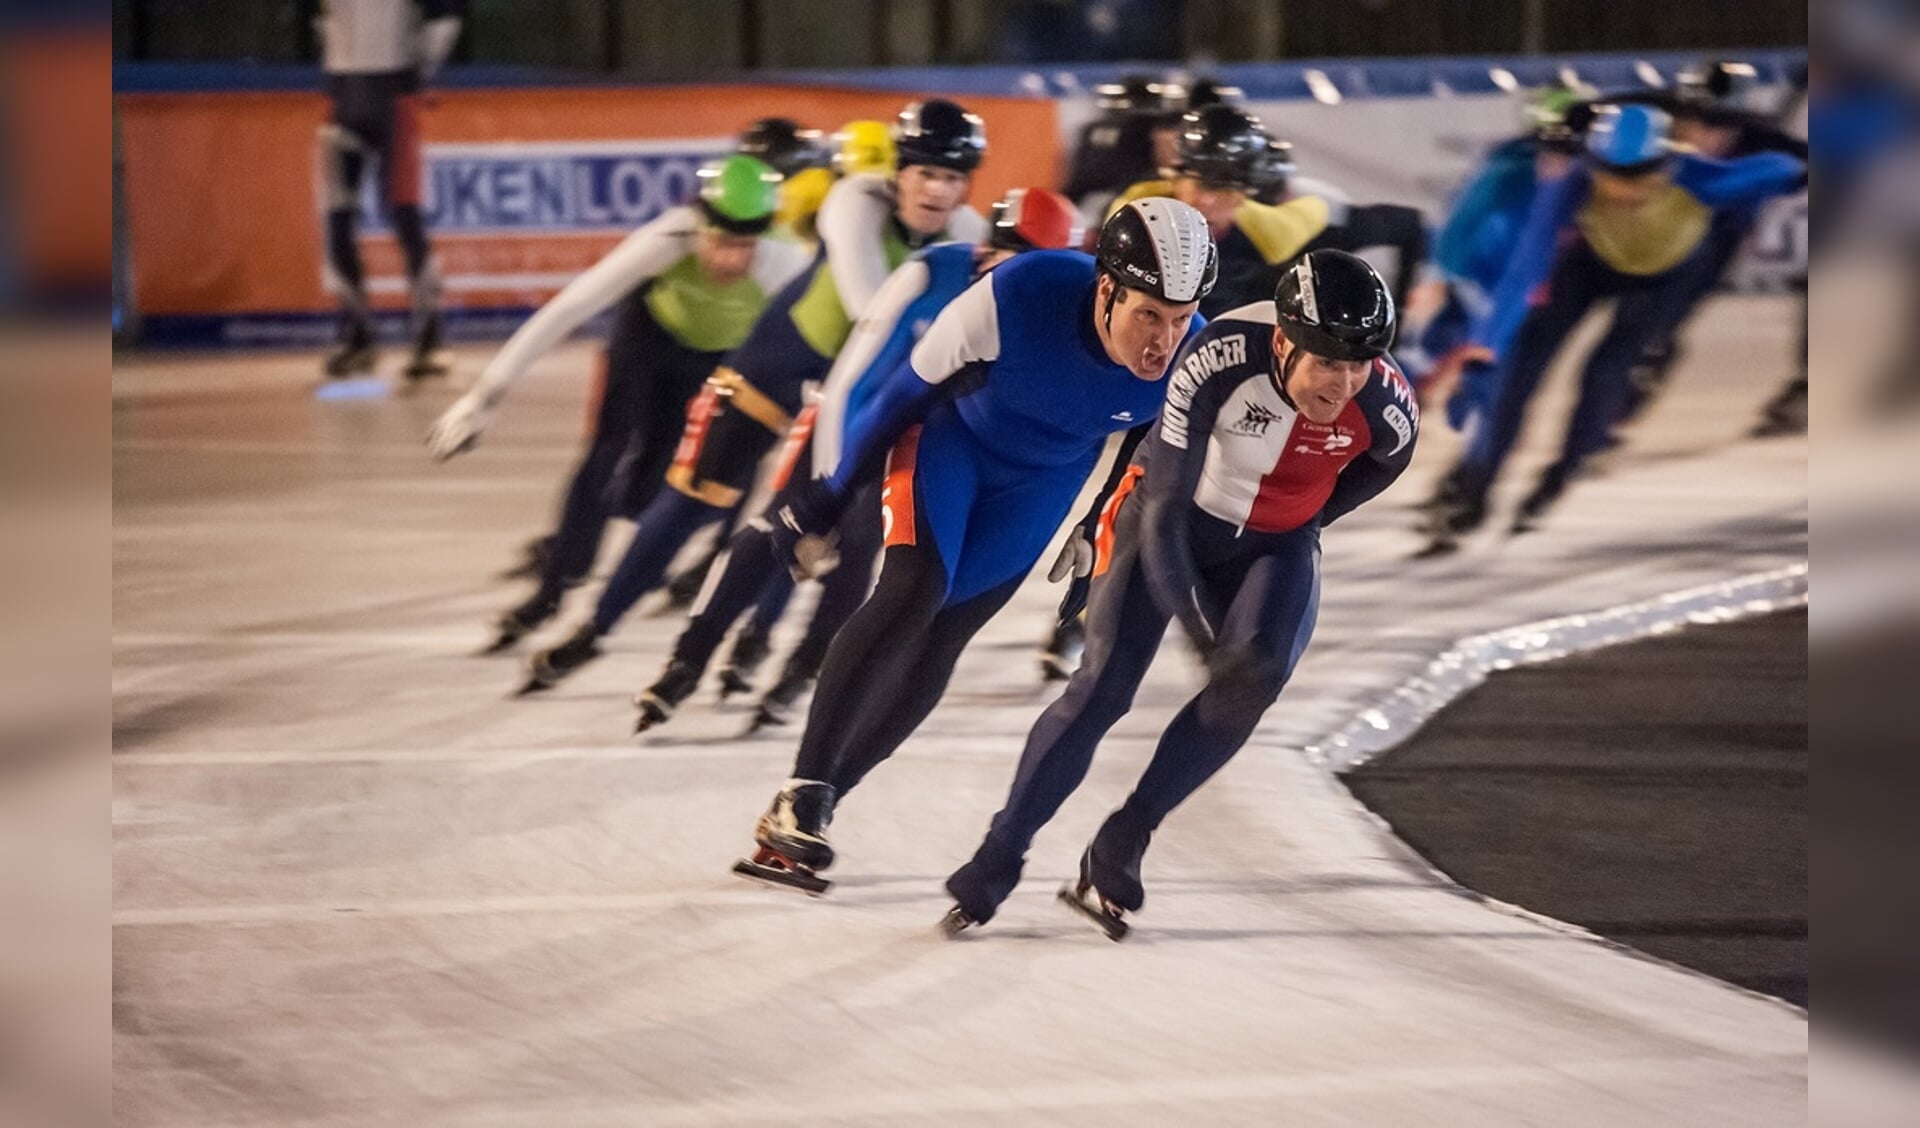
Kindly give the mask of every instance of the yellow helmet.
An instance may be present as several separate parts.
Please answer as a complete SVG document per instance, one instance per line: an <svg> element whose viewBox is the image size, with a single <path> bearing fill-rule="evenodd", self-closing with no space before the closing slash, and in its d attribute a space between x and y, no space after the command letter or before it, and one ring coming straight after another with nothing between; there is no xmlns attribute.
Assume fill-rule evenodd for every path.
<svg viewBox="0 0 1920 1128"><path fill-rule="evenodd" d="M835 171L843 176L866 172L890 177L896 168L896 152L891 130L887 124L872 120L856 120L845 124L833 137L834 151L833 163Z"/></svg>
<svg viewBox="0 0 1920 1128"><path fill-rule="evenodd" d="M807 168L788 177L780 184L780 201L776 220L788 230L804 238L812 238L813 220L834 180L834 174L823 168Z"/></svg>

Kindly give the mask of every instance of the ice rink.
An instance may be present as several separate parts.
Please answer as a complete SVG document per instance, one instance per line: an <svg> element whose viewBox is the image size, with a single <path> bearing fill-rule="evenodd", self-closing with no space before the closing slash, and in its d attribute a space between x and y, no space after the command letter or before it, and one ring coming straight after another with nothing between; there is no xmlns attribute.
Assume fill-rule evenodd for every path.
<svg viewBox="0 0 1920 1128"><path fill-rule="evenodd" d="M1451 558L1417 561L1411 509L1451 461L1455 439L1431 417L1413 473L1327 535L1320 629L1298 675L1245 753L1165 825L1147 862L1147 904L1126 944L1112 944L1052 900L1088 834L1131 785L1161 728L1199 682L1192 658L1172 642L1083 787L1039 841L1024 884L989 927L951 942L937 936L945 874L967 857L1006 790L1025 730L1047 701L1034 656L1058 592L1037 576L972 646L941 709L839 809L837 889L823 901L749 886L726 872L790 764L796 733L738 738L745 717L701 695L659 733L632 739L630 695L657 674L677 620L630 617L605 658L542 699L510 700L517 660L475 657L490 618L525 593L493 578L550 519L582 425L589 346L557 352L512 396L481 449L445 466L430 462L419 440L452 392L318 402L313 354L139 355L115 368L114 881L116 1116L125 1126L550 1126L730 1124L1790 1125L1806 1121L1806 1014L1464 894L1400 844L1302 749L1343 726L1462 637L1805 561L1807 443L1741 438L1785 374L1797 334L1786 298L1718 298L1696 324L1676 383L1601 477L1581 483L1535 535L1484 534ZM1563 370L1496 498L1510 506L1558 441L1568 402Z"/></svg>

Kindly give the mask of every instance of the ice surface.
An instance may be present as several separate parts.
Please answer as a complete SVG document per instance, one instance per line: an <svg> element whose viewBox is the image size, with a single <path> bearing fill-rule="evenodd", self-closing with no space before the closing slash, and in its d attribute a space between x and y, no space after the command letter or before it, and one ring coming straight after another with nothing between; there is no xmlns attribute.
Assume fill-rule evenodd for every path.
<svg viewBox="0 0 1920 1128"><path fill-rule="evenodd" d="M1301 753L1464 636L1778 567L1806 558L1806 443L1739 438L1785 373L1793 307L1768 299L1720 299L1696 327L1686 368L1605 475L1579 484L1539 534L1488 534L1449 559L1413 562L1412 511L1455 450L1436 418L1407 481L1327 534L1320 629L1296 679L1244 754L1167 823L1147 863L1148 901L1128 942L1115 946L1052 900L1087 835L1132 783L1161 727L1198 683L1193 661L1172 643L1084 785L1038 842L1023 885L991 925L952 942L938 938L943 876L966 857L1004 794L1025 730L1047 701L1034 656L1057 592L1037 576L972 646L940 711L840 808L835 892L823 901L748 886L726 872L791 763L794 730L739 740L745 712L716 709L708 689L656 734L633 740L629 696L657 674L677 621L630 617L603 660L544 698L510 701L516 661L473 657L491 618L525 591L492 578L549 519L581 425L589 351L569 346L517 388L480 450L444 466L429 462L419 440L451 391L318 401L313 355L141 356L115 372L115 1114L125 1126L815 1124L1766 1125L1804 1122L1807 1020L1797 1011L1476 900L1434 875ZM1559 437L1568 401L1563 371L1496 500L1512 505Z"/></svg>

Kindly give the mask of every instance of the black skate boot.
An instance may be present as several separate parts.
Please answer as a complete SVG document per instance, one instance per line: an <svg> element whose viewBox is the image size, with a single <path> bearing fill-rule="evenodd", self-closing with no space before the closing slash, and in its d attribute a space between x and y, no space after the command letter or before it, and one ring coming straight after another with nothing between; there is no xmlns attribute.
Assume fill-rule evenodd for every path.
<svg viewBox="0 0 1920 1128"><path fill-rule="evenodd" d="M1751 431L1752 438L1764 438L1806 434L1808 425L1808 386L1805 377L1800 377L1792 381L1765 406L1760 420Z"/></svg>
<svg viewBox="0 0 1920 1128"><path fill-rule="evenodd" d="M753 688L753 677L770 652L770 638L749 623L736 634L727 662L718 673L720 684L720 701L736 694L750 693Z"/></svg>
<svg viewBox="0 0 1920 1128"><path fill-rule="evenodd" d="M449 366L441 351L442 337L442 316L436 311L423 318L416 333L412 353L402 373L408 381L416 383L427 378L442 377L448 374Z"/></svg>
<svg viewBox="0 0 1920 1128"><path fill-rule="evenodd" d="M835 796L833 788L824 782L795 780L782 789L756 826L757 851L752 859L743 859L735 863L734 872L744 877L793 888L815 895L824 894L832 885L816 872L831 867L835 855L825 835L831 821Z"/></svg>
<svg viewBox="0 0 1920 1128"><path fill-rule="evenodd" d="M958 938L961 933L982 923L968 916L962 907L955 904L943 917L937 926L942 935L949 939Z"/></svg>
<svg viewBox="0 0 1920 1128"><path fill-rule="evenodd" d="M957 903L949 917L956 913L972 925L982 925L990 921L999 907L1019 883L1025 862L1024 855L1001 847L990 836L969 860L946 879L945 888Z"/></svg>
<svg viewBox="0 0 1920 1128"><path fill-rule="evenodd" d="M1429 539L1428 545L1415 555L1417 559L1450 554L1458 549L1460 538L1479 528L1486 518L1486 499L1488 482L1470 481L1463 470L1456 468L1443 483L1423 521L1423 528Z"/></svg>
<svg viewBox="0 0 1920 1128"><path fill-rule="evenodd" d="M1082 614L1056 626L1041 654L1040 662L1043 682L1063 681L1070 678L1080 665L1085 647L1085 622Z"/></svg>
<svg viewBox="0 0 1920 1128"><path fill-rule="evenodd" d="M1545 471L1535 487L1522 502L1511 528L1512 533L1519 534L1535 530L1546 513L1563 495L1570 477L1569 472L1557 463Z"/></svg>
<svg viewBox="0 0 1920 1128"><path fill-rule="evenodd" d="M495 623L496 635L492 642L481 652L485 655L495 655L509 650L556 615L559 609L559 600L537 592L528 600L501 614Z"/></svg>
<svg viewBox="0 0 1920 1128"><path fill-rule="evenodd" d="M553 539L550 535L535 538L526 543L522 550L522 556L520 562L501 572L498 578L504 580L538 579L545 570Z"/></svg>
<svg viewBox="0 0 1920 1128"><path fill-rule="evenodd" d="M366 321L356 318L347 322L341 335L340 343L324 362L324 373L330 379L341 379L368 374L373 371L377 357L372 330Z"/></svg>
<svg viewBox="0 0 1920 1128"><path fill-rule="evenodd" d="M681 703L693 693L698 684L701 673L699 668L681 659L672 659L655 682L635 697L634 703L639 712L634 731L636 735L665 723Z"/></svg>
<svg viewBox="0 0 1920 1128"><path fill-rule="evenodd" d="M591 621L579 626L574 634L558 645L535 653L529 661L528 679L519 692L522 696L548 690L602 654L599 644L600 633Z"/></svg>
<svg viewBox="0 0 1920 1128"><path fill-rule="evenodd" d="M816 675L816 671L800 668L790 661L781 677L762 698L747 731L749 736L763 728L783 726L791 719L797 702L811 687Z"/></svg>

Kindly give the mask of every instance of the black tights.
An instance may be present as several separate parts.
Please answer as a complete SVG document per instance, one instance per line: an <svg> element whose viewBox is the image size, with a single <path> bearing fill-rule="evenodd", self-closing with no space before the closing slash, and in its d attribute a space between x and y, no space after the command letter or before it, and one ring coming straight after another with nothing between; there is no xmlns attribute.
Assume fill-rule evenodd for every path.
<svg viewBox="0 0 1920 1128"><path fill-rule="evenodd" d="M870 598L847 622L828 649L795 764L794 778L827 781L842 796L896 750L934 709L948 685L961 652L977 631L1001 609L1018 588L1022 576L962 603L943 607L948 584L946 568L929 534L916 545L898 545L886 549L880 578Z"/></svg>

